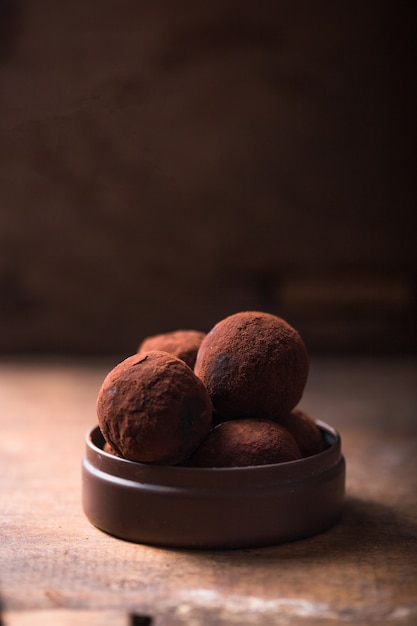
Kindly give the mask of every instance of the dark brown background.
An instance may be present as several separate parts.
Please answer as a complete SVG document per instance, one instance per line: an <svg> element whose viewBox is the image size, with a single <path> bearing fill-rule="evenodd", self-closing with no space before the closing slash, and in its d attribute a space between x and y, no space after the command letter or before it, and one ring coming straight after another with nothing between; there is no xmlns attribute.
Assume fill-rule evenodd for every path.
<svg viewBox="0 0 417 626"><path fill-rule="evenodd" d="M201 3L163 0L0 1L0 353L132 353L145 335L181 327L208 328L226 314L247 308L268 310L284 316L300 330L312 352L416 352L416 268L414 214L415 73L413 42L416 14L412 0L347 2L274 1Z"/></svg>

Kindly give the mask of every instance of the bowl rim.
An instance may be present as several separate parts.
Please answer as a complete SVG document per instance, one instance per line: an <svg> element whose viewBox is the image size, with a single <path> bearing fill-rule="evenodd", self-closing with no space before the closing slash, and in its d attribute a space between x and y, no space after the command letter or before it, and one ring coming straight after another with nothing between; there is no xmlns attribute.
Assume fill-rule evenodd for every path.
<svg viewBox="0 0 417 626"><path fill-rule="evenodd" d="M313 478L334 467L341 458L341 438L339 433L335 428L320 420L314 420L322 432L327 444L324 450L316 454L296 460L273 464L233 467L195 467L149 464L141 463L116 456L103 450L103 446L105 441L98 425L89 429L85 436L85 462L101 473L142 485L145 483L164 486L193 487L202 487L237 486L241 483L246 488L252 485L270 483L285 483L300 480L305 480L306 476Z"/></svg>

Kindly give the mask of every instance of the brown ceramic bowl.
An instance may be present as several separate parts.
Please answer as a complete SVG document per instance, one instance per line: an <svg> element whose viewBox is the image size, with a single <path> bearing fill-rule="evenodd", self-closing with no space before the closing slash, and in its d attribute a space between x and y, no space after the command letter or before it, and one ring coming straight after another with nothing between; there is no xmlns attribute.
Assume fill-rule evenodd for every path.
<svg viewBox="0 0 417 626"><path fill-rule="evenodd" d="M82 465L83 480L82 491L84 513L92 524L111 535L134 542L169 547L203 549L243 548L277 544L307 537L325 530L337 521L342 511L345 487L345 463L341 451L341 440L339 434L327 424L317 421L328 446L322 453L299 460L271 465L231 468L196 468L147 465L119 458L103 451L104 440L97 426L86 436L86 449Z"/></svg>

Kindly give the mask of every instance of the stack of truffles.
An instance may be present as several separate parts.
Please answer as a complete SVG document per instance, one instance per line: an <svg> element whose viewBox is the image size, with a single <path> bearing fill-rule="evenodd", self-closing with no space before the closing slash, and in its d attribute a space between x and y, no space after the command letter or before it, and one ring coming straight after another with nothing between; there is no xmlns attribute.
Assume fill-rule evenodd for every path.
<svg viewBox="0 0 417 626"><path fill-rule="evenodd" d="M292 461L321 452L326 447L321 431L312 418L297 407L307 382L309 363L306 347L298 332L282 318L266 312L246 311L231 315L220 321L207 333L193 330L181 330L148 337L142 341L136 354L129 356L108 373L98 394L97 403L98 424L106 442L105 451L139 463L196 467L232 467L262 465Z"/></svg>

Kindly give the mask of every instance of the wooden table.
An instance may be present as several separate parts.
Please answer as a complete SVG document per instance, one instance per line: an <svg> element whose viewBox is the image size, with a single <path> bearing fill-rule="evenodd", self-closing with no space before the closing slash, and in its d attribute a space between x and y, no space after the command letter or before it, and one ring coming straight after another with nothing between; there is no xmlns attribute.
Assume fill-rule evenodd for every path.
<svg viewBox="0 0 417 626"><path fill-rule="evenodd" d="M347 464L347 494L345 512L340 522L327 532L307 540L261 549L207 552L165 549L127 543L109 536L93 527L83 515L80 502L80 465L86 430L96 423L95 400L100 383L114 363L2 361L0 365L0 480L1 568L0 591L4 626L130 625L269 624L333 625L337 623L402 625L417 624L417 362L409 359L351 360L312 358L310 378L301 406L310 413L334 425L340 431Z"/></svg>

